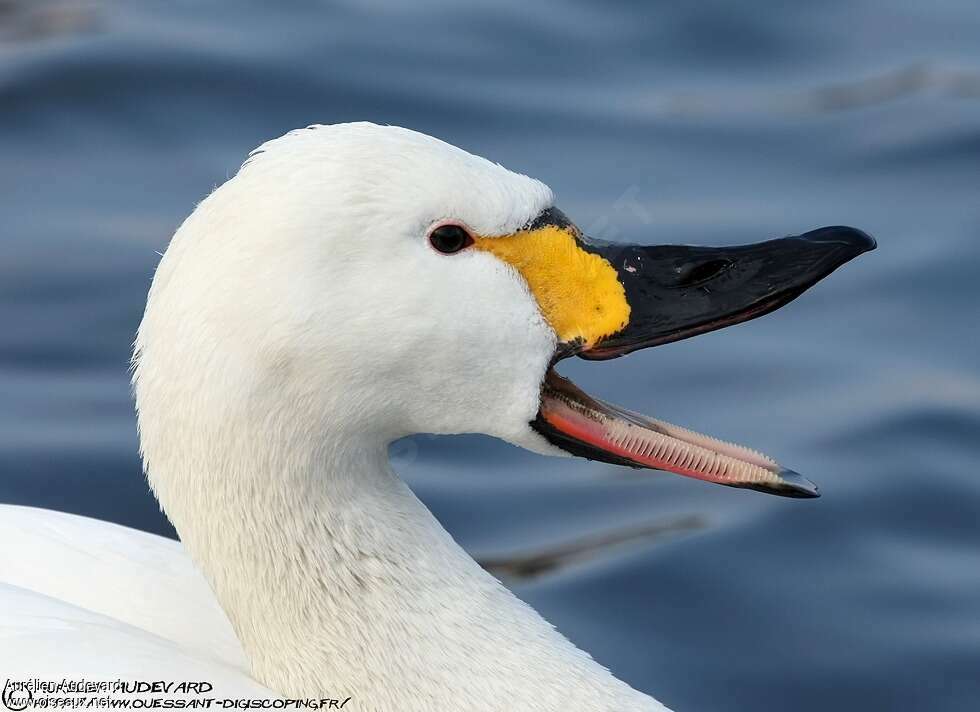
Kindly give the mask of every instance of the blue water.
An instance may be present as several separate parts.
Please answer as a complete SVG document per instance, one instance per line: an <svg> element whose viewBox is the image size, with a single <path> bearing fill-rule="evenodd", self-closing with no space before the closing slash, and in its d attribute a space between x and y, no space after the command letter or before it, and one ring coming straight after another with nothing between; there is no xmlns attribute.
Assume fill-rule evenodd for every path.
<svg viewBox="0 0 980 712"><path fill-rule="evenodd" d="M127 377L129 349L158 252L194 204L234 172L251 147L296 126L359 119L410 126L543 179L557 191L560 206L583 228L608 239L736 244L833 224L853 224L876 235L881 245L782 310L746 325L606 363L564 362L562 370L590 392L623 405L763 449L821 484L822 500L794 501L600 464L539 457L482 437L416 437L393 446L395 465L463 545L482 559L520 557L642 526L658 530L508 582L566 634L626 680L682 711L980 710L980 7L975 0L783 2L537 2L425 3L63 2L0 2L0 500L82 513L169 534L140 472Z"/></svg>

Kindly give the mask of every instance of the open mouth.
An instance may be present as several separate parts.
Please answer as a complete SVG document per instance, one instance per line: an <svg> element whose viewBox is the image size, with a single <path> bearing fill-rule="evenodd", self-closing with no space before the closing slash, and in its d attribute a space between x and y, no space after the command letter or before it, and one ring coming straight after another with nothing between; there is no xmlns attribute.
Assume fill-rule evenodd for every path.
<svg viewBox="0 0 980 712"><path fill-rule="evenodd" d="M592 360L612 359L639 349L675 341L753 319L783 306L848 260L875 247L874 239L854 228L832 227L813 231L804 235L731 248L706 248L682 246L642 247L585 242L585 248L603 255L617 269L632 311L627 327L594 345L562 344L555 361L573 355ZM759 452L639 414L591 397L550 367L542 384L539 410L531 426L552 444L576 456L631 467L663 470L710 482L795 498L819 497L816 484Z"/></svg>
<svg viewBox="0 0 980 712"><path fill-rule="evenodd" d="M662 470L728 486L753 489L783 496L805 498L819 497L819 491L814 483L795 472L784 468L766 455L742 446L726 442L592 398L569 380L549 368L542 389L542 401L533 427L555 444L575 456L631 467Z"/></svg>

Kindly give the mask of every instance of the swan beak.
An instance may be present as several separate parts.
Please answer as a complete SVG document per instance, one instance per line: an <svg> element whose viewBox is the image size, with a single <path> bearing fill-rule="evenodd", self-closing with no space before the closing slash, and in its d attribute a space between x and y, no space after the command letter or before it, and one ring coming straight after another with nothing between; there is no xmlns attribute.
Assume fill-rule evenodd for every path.
<svg viewBox="0 0 980 712"><path fill-rule="evenodd" d="M626 326L592 341L580 338L565 341L559 347L555 361L573 355L592 360L612 359L640 349L664 344L755 318L785 305L849 260L876 247L873 237L851 227L826 227L803 234L749 245L719 248L686 246L636 246L595 241L578 236L581 249L600 258L615 270L625 300ZM730 486L754 489L783 496L803 498L819 496L816 485L761 453L632 412L589 396L550 368L542 385L540 408L531 426L554 445L575 456L638 468L658 469Z"/></svg>
<svg viewBox="0 0 980 712"><path fill-rule="evenodd" d="M610 359L641 349L683 339L761 316L786 304L851 259L876 247L875 240L864 232L851 227L826 227L802 234L749 245L719 248L672 245L642 246L584 241L585 249L600 255L615 268L630 308L629 322L625 328L590 347L575 350L578 356L595 360Z"/></svg>

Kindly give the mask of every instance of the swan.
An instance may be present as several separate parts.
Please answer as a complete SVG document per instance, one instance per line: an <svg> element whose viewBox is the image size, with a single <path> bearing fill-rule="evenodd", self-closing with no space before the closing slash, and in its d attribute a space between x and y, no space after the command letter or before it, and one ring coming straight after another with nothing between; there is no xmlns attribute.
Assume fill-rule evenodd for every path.
<svg viewBox="0 0 980 712"><path fill-rule="evenodd" d="M609 359L753 318L778 308L875 242L859 230L839 226L739 247L639 246L590 240L560 211L548 186L419 132L358 122L298 129L253 150L239 172L202 201L176 232L156 269L135 343L132 378L145 474L181 543L84 517L5 504L0 514L0 669L12 679L56 675L209 680L221 694L239 697L337 698L353 710L566 710L653 711L667 708L614 677L474 562L390 468L388 443L412 433L485 433L541 454L582 457L796 497L816 497L816 485L758 452L631 412L589 396L553 369L561 358Z"/></svg>

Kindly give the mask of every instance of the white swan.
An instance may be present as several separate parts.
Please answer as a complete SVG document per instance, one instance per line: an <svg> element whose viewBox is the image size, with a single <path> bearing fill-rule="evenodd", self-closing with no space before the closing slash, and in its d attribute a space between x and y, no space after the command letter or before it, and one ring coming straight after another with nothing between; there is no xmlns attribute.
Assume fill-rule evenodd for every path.
<svg viewBox="0 0 980 712"><path fill-rule="evenodd" d="M795 496L815 496L812 484L761 455L593 400L550 370L557 357L607 358L740 321L775 308L874 243L859 231L839 227L741 248L634 247L589 241L556 209L548 187L434 139L405 129L352 123L297 130L256 150L237 175L204 200L178 230L158 267L136 343L134 378L142 451L149 481L184 544L76 516L12 506L0 507L0 669L11 678L51 675L209 679L223 695L351 698L345 710L662 710L663 706L612 676L478 566L455 542L390 469L385 449L392 440L411 433L485 432L541 453L567 453Z"/></svg>

